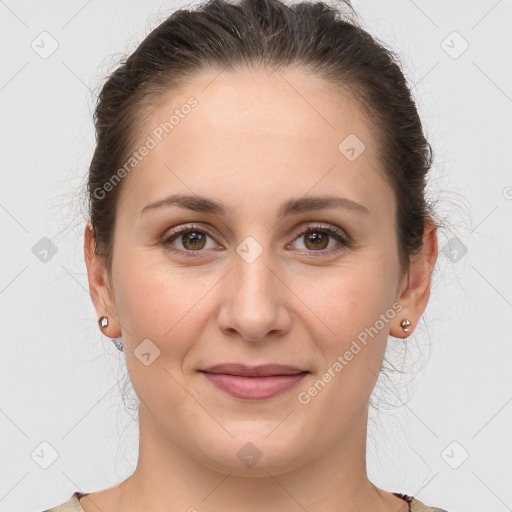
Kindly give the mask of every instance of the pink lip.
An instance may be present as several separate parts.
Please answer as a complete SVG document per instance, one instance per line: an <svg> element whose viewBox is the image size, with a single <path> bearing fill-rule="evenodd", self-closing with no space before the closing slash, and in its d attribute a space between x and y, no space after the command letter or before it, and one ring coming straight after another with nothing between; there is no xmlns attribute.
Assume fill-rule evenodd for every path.
<svg viewBox="0 0 512 512"><path fill-rule="evenodd" d="M292 388L310 372L295 367L271 364L252 367L248 367L244 365L228 363L211 367L201 371L215 386L233 396L237 398L256 400L260 400L274 397Z"/></svg>

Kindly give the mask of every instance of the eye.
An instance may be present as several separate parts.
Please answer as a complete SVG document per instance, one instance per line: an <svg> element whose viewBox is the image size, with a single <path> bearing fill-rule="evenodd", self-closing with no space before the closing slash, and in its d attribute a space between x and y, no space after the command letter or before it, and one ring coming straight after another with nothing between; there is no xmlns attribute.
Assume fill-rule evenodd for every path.
<svg viewBox="0 0 512 512"><path fill-rule="evenodd" d="M305 247L306 252L310 253L315 252L323 254L330 254L341 250L350 246L350 241L347 236L343 232L333 228L320 225L308 226L300 227L297 239L302 240ZM334 244L329 247L329 242L334 240L338 242L338 244Z"/></svg>
<svg viewBox="0 0 512 512"><path fill-rule="evenodd" d="M166 247L173 252L192 257L198 256L202 249L211 249L216 247L215 243L213 246L207 247L207 238L213 237L213 234L205 228L194 225L187 225L171 231L170 234L163 242ZM182 243L183 248L177 248L171 244L176 240Z"/></svg>
<svg viewBox="0 0 512 512"><path fill-rule="evenodd" d="M212 231L206 227L195 225L185 225L171 231L162 243L167 249L180 255L191 257L196 257L200 256L204 249L216 249L217 245L213 241L214 235ZM308 254L319 253L314 256L330 255L351 246L350 238L341 231L332 227L319 225L307 225L301 227L297 232L295 240L303 238L305 247L304 251ZM339 242L333 246L329 247L329 242L333 240ZM181 248L174 245L174 241L178 241L182 244ZM213 239L209 247L208 245L208 238Z"/></svg>

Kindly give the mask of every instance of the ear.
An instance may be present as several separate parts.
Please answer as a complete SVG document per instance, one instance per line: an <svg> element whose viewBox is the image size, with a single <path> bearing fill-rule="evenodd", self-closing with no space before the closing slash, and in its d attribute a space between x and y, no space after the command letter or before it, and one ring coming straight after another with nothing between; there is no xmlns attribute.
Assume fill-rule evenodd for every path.
<svg viewBox="0 0 512 512"><path fill-rule="evenodd" d="M420 254L411 257L409 270L403 280L398 292L397 301L404 307L401 311L393 320L390 327L390 334L395 337L400 338L405 338L411 334L417 324L427 305L430 294L432 271L436 262L438 254L437 227L435 223L432 219L428 218L426 222L422 242L422 250ZM399 323L404 319L408 319L411 323L409 332L405 333Z"/></svg>
<svg viewBox="0 0 512 512"><path fill-rule="evenodd" d="M119 325L117 308L115 303L114 296L105 266L103 262L95 252L95 241L91 224L88 222L85 229L84 244L84 256L88 274L88 279L90 294L91 298L99 319L102 316L108 316L108 325L100 330L107 336L113 338L121 336L121 330Z"/></svg>

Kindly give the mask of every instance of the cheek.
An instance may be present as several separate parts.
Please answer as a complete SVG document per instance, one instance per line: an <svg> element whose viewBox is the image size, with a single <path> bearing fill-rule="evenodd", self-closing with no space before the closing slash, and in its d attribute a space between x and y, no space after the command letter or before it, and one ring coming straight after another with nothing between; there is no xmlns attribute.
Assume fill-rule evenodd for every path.
<svg viewBox="0 0 512 512"><path fill-rule="evenodd" d="M311 417L322 417L328 409L331 417L326 435L339 435L338 429L343 428L349 417L353 417L366 403L373 390L379 374L385 350L390 321L394 314L388 283L381 271L363 270L355 267L349 272L345 268L343 274L336 282L329 281L313 299L315 303L310 306L323 321L318 329L324 333L313 337L322 355L322 365L314 379L308 383L309 388L303 388L304 392L311 397L310 412Z"/></svg>
<svg viewBox="0 0 512 512"><path fill-rule="evenodd" d="M150 261L137 254L131 258L126 257L119 272L119 283L116 287L116 301L121 322L126 331L126 342L133 351L145 339L150 339L164 355L171 351L176 358L179 353L184 351L189 340L201 332L202 324L197 314L201 309L201 300L208 288L206 281L197 277L192 279L185 269L178 269L165 263Z"/></svg>
<svg viewBox="0 0 512 512"><path fill-rule="evenodd" d="M116 288L116 301L121 322L123 326L123 340L125 346L126 364L132 385L140 401L152 412L173 404L190 404L187 400L188 395L183 387L182 364L194 341L200 338L204 325L201 314L201 299L205 293L205 286L201 279L190 279L182 272L165 264L141 262L139 258L124 258L123 269L119 271L119 284ZM184 415L188 406L181 406Z"/></svg>
<svg viewBox="0 0 512 512"><path fill-rule="evenodd" d="M317 289L317 293L308 293L309 299L308 303L313 311L318 312L318 316L323 320L330 334L329 338L348 340L356 337L361 332L374 325L381 315L391 307L393 302L391 272L380 265L362 265L358 263L339 270L339 277L335 279L327 279L322 287Z"/></svg>
<svg viewBox="0 0 512 512"><path fill-rule="evenodd" d="M387 254L369 251L364 254L360 253L337 270L331 277L320 282L308 304L322 321L320 329L324 334L316 337L318 346L322 353L322 361L324 368L320 369L321 375L330 371L325 377L329 389L317 403L318 407L324 401L334 400L337 411L355 410L372 392L380 371L386 347L390 324L396 313L392 307L394 302L393 290L396 267L391 252Z"/></svg>

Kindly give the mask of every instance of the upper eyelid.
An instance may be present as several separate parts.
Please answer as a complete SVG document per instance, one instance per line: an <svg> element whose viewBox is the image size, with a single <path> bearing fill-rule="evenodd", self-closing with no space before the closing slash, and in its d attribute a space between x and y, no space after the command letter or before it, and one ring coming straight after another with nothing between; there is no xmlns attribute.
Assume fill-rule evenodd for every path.
<svg viewBox="0 0 512 512"><path fill-rule="evenodd" d="M350 238L346 231L330 224L322 225L321 221L311 221L310 223L306 222L301 223L299 227L295 228L295 233L297 238L303 235L310 230L316 229L321 230L332 231L342 238L344 242L348 244L350 240ZM214 228L206 224L207 225L192 223L182 225L177 228L172 230L165 235L164 236L164 241L168 240L174 236L178 236L183 233L194 230L203 231L211 237L215 238Z"/></svg>
<svg viewBox="0 0 512 512"><path fill-rule="evenodd" d="M308 224L309 223L301 224L300 226L296 231L298 232L299 236L310 230L316 229L321 230L332 231L341 236L347 238L348 236L344 230L330 224L323 225L319 222L315 222Z"/></svg>

